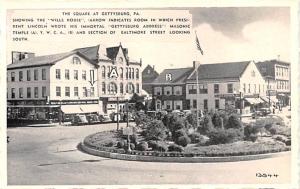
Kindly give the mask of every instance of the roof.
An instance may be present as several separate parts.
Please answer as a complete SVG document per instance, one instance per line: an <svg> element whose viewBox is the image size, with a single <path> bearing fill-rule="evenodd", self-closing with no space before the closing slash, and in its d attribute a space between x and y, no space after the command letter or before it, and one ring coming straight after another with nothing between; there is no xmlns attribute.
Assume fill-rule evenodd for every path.
<svg viewBox="0 0 300 189"><path fill-rule="evenodd" d="M259 62L257 62L256 65L262 76L266 78L267 77L274 79L275 79L275 65L279 65L290 66L290 63L277 60L273 59L274 60L270 60Z"/></svg>
<svg viewBox="0 0 300 189"><path fill-rule="evenodd" d="M187 68L183 68L169 69L162 70L164 71L151 83L154 84L173 84L184 83L187 78L191 73L193 70L192 66ZM171 80L167 80L166 77L167 74L171 74Z"/></svg>
<svg viewBox="0 0 300 189"><path fill-rule="evenodd" d="M251 61L244 61L242 62L220 63L212 64L201 64L198 68L198 79L214 79L233 78L240 78L244 71ZM192 72L194 73L187 79L190 80L196 80L196 72Z"/></svg>
<svg viewBox="0 0 300 189"><path fill-rule="evenodd" d="M94 63L90 61L90 60L80 53L71 51L71 52L62 53L49 55L42 56L38 56L25 59L18 61L12 64L7 65L7 69L13 69L27 67L32 67L49 65L53 65L57 62L70 56L74 54L76 54L80 56L89 62L95 65Z"/></svg>
<svg viewBox="0 0 300 189"><path fill-rule="evenodd" d="M98 53L100 45L96 45L96 46L87 47L74 49L73 51L76 51L81 53L88 58L94 61L97 61L99 56Z"/></svg>
<svg viewBox="0 0 300 189"><path fill-rule="evenodd" d="M155 79L157 78L159 74L158 73L154 68L155 67L153 67L148 64L144 69L142 72L142 78L143 84L146 83L150 83ZM150 70L150 73L147 72Z"/></svg>

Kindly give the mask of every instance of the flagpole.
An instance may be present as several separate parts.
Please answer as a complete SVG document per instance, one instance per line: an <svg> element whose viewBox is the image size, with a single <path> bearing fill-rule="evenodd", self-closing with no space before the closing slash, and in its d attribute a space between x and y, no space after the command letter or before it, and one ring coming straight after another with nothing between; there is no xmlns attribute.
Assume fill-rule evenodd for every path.
<svg viewBox="0 0 300 189"><path fill-rule="evenodd" d="M197 61L195 62L196 83L197 87L196 90L197 88L196 95L196 115L197 123L197 127L199 127L199 104L198 106L199 102L198 104L199 98L199 85L198 70L199 67ZM197 48L203 56L203 50L201 48L197 35L196 31L195 29L196 42ZM197 66L196 64L197 62ZM200 61L199 62L200 64Z"/></svg>
<svg viewBox="0 0 300 189"><path fill-rule="evenodd" d="M196 113L197 125L197 129L199 126L199 108L198 103L199 105L198 101L199 97L199 88L198 73L198 65L195 65L196 72L196 88L197 86L196 90L197 88L196 95ZM195 64L198 62L196 60Z"/></svg>

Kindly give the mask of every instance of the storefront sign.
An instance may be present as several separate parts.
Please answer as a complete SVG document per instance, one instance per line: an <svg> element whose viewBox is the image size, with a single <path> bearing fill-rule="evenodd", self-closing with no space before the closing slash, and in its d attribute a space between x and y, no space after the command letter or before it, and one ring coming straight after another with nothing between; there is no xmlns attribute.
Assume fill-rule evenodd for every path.
<svg viewBox="0 0 300 189"><path fill-rule="evenodd" d="M133 133L133 127L127 127L123 129L123 135L132 135Z"/></svg>

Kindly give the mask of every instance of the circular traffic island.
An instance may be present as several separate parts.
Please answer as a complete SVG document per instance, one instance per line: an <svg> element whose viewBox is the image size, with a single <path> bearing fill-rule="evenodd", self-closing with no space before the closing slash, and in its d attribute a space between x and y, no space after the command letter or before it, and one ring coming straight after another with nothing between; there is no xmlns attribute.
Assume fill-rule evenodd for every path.
<svg viewBox="0 0 300 189"><path fill-rule="evenodd" d="M235 140L228 143L220 144L213 144L212 140L202 135L196 134L198 136L188 135L190 137L180 136L174 141L170 139L173 137L167 137L163 140L158 140L158 138L149 139L144 132L133 131L130 135L124 135L124 131L120 130L121 131L106 131L93 134L86 137L80 145L82 151L90 154L103 157L124 160L138 161L157 162L180 162L184 163L217 162L223 162L242 161L260 159L274 157L287 154L290 149L290 145L287 145L283 140L281 135L267 136L262 136L258 137L254 140ZM216 131L215 132L216 138L221 140L224 136Z"/></svg>

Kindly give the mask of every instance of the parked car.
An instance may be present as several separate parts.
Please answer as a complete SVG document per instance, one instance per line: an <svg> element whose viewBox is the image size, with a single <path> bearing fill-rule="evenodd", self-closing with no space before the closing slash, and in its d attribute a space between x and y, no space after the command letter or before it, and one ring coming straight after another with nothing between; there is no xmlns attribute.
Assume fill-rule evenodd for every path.
<svg viewBox="0 0 300 189"><path fill-rule="evenodd" d="M110 122L111 121L110 117L106 114L100 114L99 117L100 122Z"/></svg>
<svg viewBox="0 0 300 189"><path fill-rule="evenodd" d="M262 108L258 110L261 112L262 116L267 116L265 115L271 114L271 110L268 108Z"/></svg>
<svg viewBox="0 0 300 189"><path fill-rule="evenodd" d="M88 121L85 115L81 114L78 114L73 116L72 125L83 125L88 124Z"/></svg>
<svg viewBox="0 0 300 189"><path fill-rule="evenodd" d="M86 117L88 121L89 124L93 124L100 123L100 121L99 117L95 114L90 114L86 115Z"/></svg>

